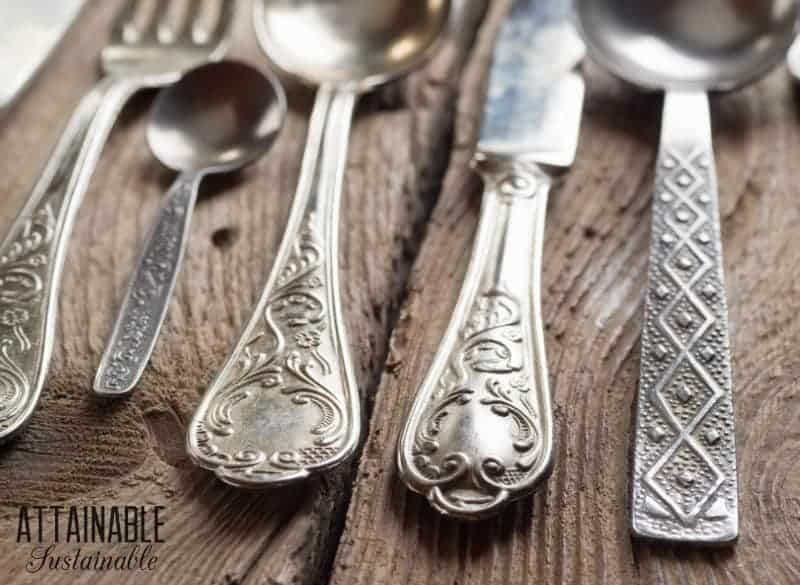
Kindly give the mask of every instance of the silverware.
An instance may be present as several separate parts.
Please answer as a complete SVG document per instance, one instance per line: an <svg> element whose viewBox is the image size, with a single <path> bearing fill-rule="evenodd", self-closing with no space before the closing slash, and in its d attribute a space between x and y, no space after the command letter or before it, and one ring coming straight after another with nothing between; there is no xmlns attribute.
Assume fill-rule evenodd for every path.
<svg viewBox="0 0 800 585"><path fill-rule="evenodd" d="M584 46L570 22L571 0L516 0L502 29L494 56L487 102L474 167L484 181L484 199L473 254L451 322L413 405L398 444L398 465L402 478L411 489L426 496L434 508L444 514L471 521L499 513L504 504L532 493L550 472L553 455L553 424L540 309L541 258L547 200L556 168L570 167L575 158L584 96L584 80L573 72L584 56Z"/></svg>
<svg viewBox="0 0 800 585"><path fill-rule="evenodd" d="M319 87L309 130L307 147L287 229L275 265L253 315L231 356L206 394L193 419L187 439L187 451L197 464L212 470L226 483L247 487L264 487L296 481L336 466L354 452L360 433L359 393L356 385L340 302L338 255L339 207L352 114L358 95L411 70L433 51L449 20L449 0L384 0L377 2L362 0L297 0L261 0L255 4L255 25L263 49L281 69Z"/></svg>
<svg viewBox="0 0 800 585"><path fill-rule="evenodd" d="M787 61L789 69L794 78L800 80L800 38L796 38L791 47L788 54Z"/></svg>
<svg viewBox="0 0 800 585"><path fill-rule="evenodd" d="M672 2L663 10L622 0L579 0L576 6L581 29L594 57L615 74L639 86L666 91L653 206L653 228L644 325L632 479L632 531L638 537L719 545L735 540L738 534L738 497L727 307L723 275L717 188L707 90L731 90L754 80L782 61L793 39L798 3L780 0L756 2L689 0ZM714 14L714 27L708 27L708 14Z"/></svg>
<svg viewBox="0 0 800 585"><path fill-rule="evenodd" d="M0 114L18 96L35 74L58 43L77 16L84 4L84 0L62 0L55 2L48 0L27 0L23 2L0 2L0 82Z"/></svg>
<svg viewBox="0 0 800 585"><path fill-rule="evenodd" d="M129 395L137 384L150 358L164 320L188 239L189 227L200 181L208 174L231 172L253 162L269 148L279 133L286 115L286 103L283 91L278 80L242 63L224 61L204 65L189 72L177 83L163 90L154 104L147 136L151 150L164 165L180 173L167 195L139 259L95 379L94 389L98 395L114 397Z"/></svg>
<svg viewBox="0 0 800 585"><path fill-rule="evenodd" d="M147 29L132 24L140 0L132 0L126 4L113 29L111 42L102 52L101 63L105 76L83 99L73 115L29 199L0 248L0 441L13 437L30 419L42 389L51 357L55 328L57 300L63 262L74 217L108 134L121 108L133 93L143 88L164 86L178 80L183 72L201 63L220 57L225 49L234 1L221 1L221 14L213 29L186 26L184 30L170 31L165 22L169 0L159 0Z"/></svg>

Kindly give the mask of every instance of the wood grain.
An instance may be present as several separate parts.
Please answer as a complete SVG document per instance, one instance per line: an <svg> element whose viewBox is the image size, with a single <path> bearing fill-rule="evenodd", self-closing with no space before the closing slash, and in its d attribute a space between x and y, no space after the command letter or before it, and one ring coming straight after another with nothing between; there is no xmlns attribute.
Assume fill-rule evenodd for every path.
<svg viewBox="0 0 800 585"><path fill-rule="evenodd" d="M188 253L155 357L133 399L122 402L100 402L91 395L91 382L137 252L172 175L155 162L144 141L150 95L138 96L128 107L110 139L79 214L66 263L59 309L58 338L48 382L34 419L19 440L0 449L0 574L4 583L316 583L325 581L348 501L353 466L300 487L262 493L247 493L226 487L188 462L183 446L186 425L207 384L232 347L264 284L280 240L297 180L313 93L293 85L290 89L292 111L277 144L264 159L237 177L207 182L194 219ZM479 3L462 11L440 54L406 82L363 100L353 130L343 206L345 226L341 246L343 296L360 389L368 406L387 353L390 327L395 318L419 234L431 208L447 164L454 114L451 104L458 87L458 76L484 8ZM32 87L0 123L0 233L5 233L23 202L76 103L97 79L97 58L113 17L124 1L93 0ZM160 545L158 569L155 574L51 572L29 576L24 570L32 545L16 543L18 505L166 505L166 544ZM240 2L232 55L265 65L250 27L250 2ZM102 546L103 554L115 554L126 546Z"/></svg>
<svg viewBox="0 0 800 585"><path fill-rule="evenodd" d="M335 585L386 583L482 585L489 583L518 584L795 584L800 582L800 407L799 323L794 316L800 308L800 256L794 251L793 234L800 210L795 191L800 169L793 161L799 147L797 103L785 70L780 70L750 89L715 101L715 124L734 353L735 389L741 490L742 536L735 549L712 551L632 543L625 515L633 402L639 368L639 347L650 223L649 214L661 100L654 95L637 95L588 63L586 70L589 93L578 161L551 196L544 257L543 306L557 429L556 467L548 484L534 498L515 504L496 520L470 525L443 519L399 481L395 467L395 444L405 415L446 326L463 276L477 220L480 185L469 169L493 39L508 2L495 2L483 25L462 85L454 149L445 183L411 277L408 298L392 336L391 351L379 390L331 582Z"/></svg>
<svg viewBox="0 0 800 585"><path fill-rule="evenodd" d="M800 97L783 69L745 91L715 100L714 109L733 349L743 535L735 548L716 552L631 542L625 515L633 399L635 395L649 232L649 209L661 102L657 96L636 94L590 64L585 67L589 93L578 161L552 194L546 234L543 305L557 432L556 468L549 482L536 496L516 504L497 519L472 526L442 519L398 480L394 450L402 422L449 319L466 265L479 210L480 182L469 170L495 33L509 1L458 0L452 35L434 61L406 81L364 101L353 131L343 206L342 275L346 313L370 431L354 475L353 466L296 488L254 494L228 488L189 464L182 447L185 427L200 395L238 336L272 264L295 187L312 98L310 91L291 88L292 110L285 131L267 157L237 177L209 182L195 217L187 259L155 358L134 398L120 404L92 399L91 381L138 248L171 177L149 154L143 137L150 95L138 96L126 110L110 140L80 212L66 266L54 360L39 410L21 439L0 449L0 575L4 583L194 583L380 585L610 584L615 585L796 585L800 579L800 264L795 235L800 216L796 187L800 182ZM157 573L24 573L31 546L15 542L17 508L23 504L165 505L167 525ZM93 0L35 83L0 123L0 234L11 224L77 101L97 78L96 59L120 0ZM263 64L249 25L249 2L241 2L232 55Z"/></svg>

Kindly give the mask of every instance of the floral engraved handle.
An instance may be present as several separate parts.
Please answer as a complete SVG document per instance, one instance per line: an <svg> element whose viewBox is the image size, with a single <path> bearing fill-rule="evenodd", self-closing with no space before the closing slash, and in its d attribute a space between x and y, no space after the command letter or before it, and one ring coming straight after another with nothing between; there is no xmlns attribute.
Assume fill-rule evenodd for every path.
<svg viewBox="0 0 800 585"><path fill-rule="evenodd" d="M708 100L704 94L673 93L666 95L653 208L653 224L637 408L632 485L632 528L635 535L645 538L721 545L736 539L738 531L738 490L731 378L731 362L718 207L718 197Z"/></svg>
<svg viewBox="0 0 800 585"><path fill-rule="evenodd" d="M72 117L31 195L0 247L0 442L13 438L30 420L42 390L50 361L55 331L57 297L61 279L62 267L73 220L108 133L121 106L135 88L127 83L106 79L85 97Z"/></svg>
<svg viewBox="0 0 800 585"><path fill-rule="evenodd" d="M237 486L256 488L291 483L336 466L353 453L360 433L359 401L342 314L338 281L338 215L347 145L355 95L320 89L312 118L303 166L286 234L272 272L254 314L230 358L206 394L194 416L187 437L187 451L197 464L214 471L221 480Z"/></svg>
<svg viewBox="0 0 800 585"><path fill-rule="evenodd" d="M540 312L539 287L544 222L551 179L532 163L484 160L477 162L485 183L485 195L472 258L451 323L413 405L398 446L398 462L401 475L411 489L427 496L434 508L444 514L468 520L479 519L496 514L508 502L531 493L549 472L552 459L553 427Z"/></svg>
<svg viewBox="0 0 800 585"><path fill-rule="evenodd" d="M200 177L196 175L179 177L168 193L139 259L95 379L94 388L96 394L111 397L125 396L131 393L141 377L153 351L171 299L188 239L189 229Z"/></svg>

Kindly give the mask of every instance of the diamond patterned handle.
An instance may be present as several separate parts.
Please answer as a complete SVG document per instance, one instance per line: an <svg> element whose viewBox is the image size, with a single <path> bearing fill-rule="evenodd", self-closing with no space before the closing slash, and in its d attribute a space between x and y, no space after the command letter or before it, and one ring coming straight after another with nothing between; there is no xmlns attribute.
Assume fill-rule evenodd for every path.
<svg viewBox="0 0 800 585"><path fill-rule="evenodd" d="M716 178L708 100L704 93L671 93L666 96L653 206L652 240L643 336L639 392L637 412L632 493L632 528L635 535L646 538L712 544L734 541L738 533L738 515L734 420L731 383L731 367Z"/></svg>

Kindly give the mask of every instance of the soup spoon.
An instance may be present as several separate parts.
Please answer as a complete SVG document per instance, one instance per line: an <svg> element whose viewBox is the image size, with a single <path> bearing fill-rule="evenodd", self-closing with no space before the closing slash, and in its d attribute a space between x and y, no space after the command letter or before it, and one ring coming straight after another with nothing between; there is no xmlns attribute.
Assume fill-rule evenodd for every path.
<svg viewBox="0 0 800 585"><path fill-rule="evenodd" d="M350 126L357 95L400 76L419 65L437 47L449 20L450 0L258 0L255 5L255 24L262 47L279 69L319 88L311 120L301 172L286 232L275 265L253 315L235 349L206 394L193 419L187 439L187 451L198 465L211 469L225 482L244 487L264 487L292 482L333 467L353 453L360 434L359 400L341 308L338 267L338 216Z"/></svg>
<svg viewBox="0 0 800 585"><path fill-rule="evenodd" d="M241 62L223 61L201 66L189 72L180 81L161 92L155 101L147 131L147 139L153 153L164 165L180 174L168 192L136 267L95 379L94 388L96 394L111 397L126 396L135 388L150 358L164 320L188 240L190 222L200 182L207 175L234 171L254 161L269 149L280 131L286 116L286 103L282 87L276 78Z"/></svg>
<svg viewBox="0 0 800 585"><path fill-rule="evenodd" d="M666 91L654 194L652 239L644 325L633 466L631 523L634 535L646 538L713 544L732 542L738 535L738 495L726 293L724 287L717 186L707 91L731 91L759 78L783 60L793 39L799 9L795 0L669 0L655 3L624 0L575 0L578 23L593 57L616 75L643 88Z"/></svg>

